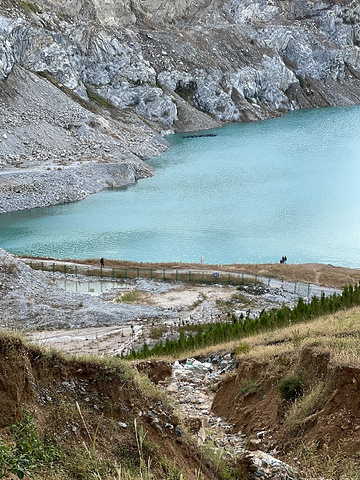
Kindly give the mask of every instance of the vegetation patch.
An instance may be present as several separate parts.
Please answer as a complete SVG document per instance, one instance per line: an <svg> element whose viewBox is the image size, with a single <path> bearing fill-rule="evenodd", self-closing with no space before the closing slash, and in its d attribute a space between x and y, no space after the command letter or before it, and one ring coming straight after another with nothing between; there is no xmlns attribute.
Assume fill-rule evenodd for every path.
<svg viewBox="0 0 360 480"><path fill-rule="evenodd" d="M243 354L247 354L250 350L251 348L249 344L243 342L241 343L235 347L234 352L234 353L236 357Z"/></svg>
<svg viewBox="0 0 360 480"><path fill-rule="evenodd" d="M255 380L251 379L244 379L240 384L239 389L239 393L241 393L243 395L249 394L256 393L257 389L257 384Z"/></svg>
<svg viewBox="0 0 360 480"><path fill-rule="evenodd" d="M0 442L0 478L7 476L10 472L22 479L26 476L31 477L35 470L41 468L47 468L51 469L60 463L61 451L57 443L51 437L47 436L41 441L32 415L24 408L23 415L23 419L10 428L10 432L12 443L9 447Z"/></svg>
<svg viewBox="0 0 360 480"><path fill-rule="evenodd" d="M294 453L301 465L301 470L306 478L321 478L359 480L360 478L359 461L349 458L347 452L350 441L349 439L340 438L335 441L335 445L329 434L325 434L322 440L315 440L310 443L302 442L297 448Z"/></svg>
<svg viewBox="0 0 360 480"><path fill-rule="evenodd" d="M86 86L86 90L89 100L95 103L99 106L106 109L113 109L114 107L109 101L100 95L88 86Z"/></svg>
<svg viewBox="0 0 360 480"><path fill-rule="evenodd" d="M137 302L141 299L142 295L139 291L132 290L124 293L122 293L117 296L115 301L118 303L132 303Z"/></svg>
<svg viewBox="0 0 360 480"><path fill-rule="evenodd" d="M310 420L312 415L319 411L323 408L327 401L331 392L331 389L327 381L320 381L310 389L310 391L300 397L295 399L286 415L286 425L289 431L293 432L306 425L306 423Z"/></svg>
<svg viewBox="0 0 360 480"><path fill-rule="evenodd" d="M195 325L196 334L186 336L182 330L177 341L166 339L165 345L161 342L157 344L151 349L146 345L138 351L133 350L126 358L131 359L144 359L152 356L175 355L186 352L191 352L197 349L230 341L249 337L255 334L282 328L311 321L324 315L360 305L360 286L345 287L341 295L335 294L326 298L324 294L319 298L314 296L309 304L300 297L296 306L292 309L286 306L268 311L262 310L258 318L242 317L238 317L234 314L229 314L229 321ZM298 331L292 329L292 339L295 349L301 345L303 338Z"/></svg>
<svg viewBox="0 0 360 480"><path fill-rule="evenodd" d="M31 12L36 14L41 12L38 6L35 4L31 2L27 1L22 1L21 3L25 9L26 9Z"/></svg>
<svg viewBox="0 0 360 480"><path fill-rule="evenodd" d="M284 377L279 384L279 390L282 398L287 401L293 401L297 398L302 395L303 389L303 382L301 376L297 375L289 375Z"/></svg>
<svg viewBox="0 0 360 480"><path fill-rule="evenodd" d="M166 325L161 325L163 326L154 327L151 329L150 334L150 338L155 339L161 338L163 335L167 333L168 329Z"/></svg>

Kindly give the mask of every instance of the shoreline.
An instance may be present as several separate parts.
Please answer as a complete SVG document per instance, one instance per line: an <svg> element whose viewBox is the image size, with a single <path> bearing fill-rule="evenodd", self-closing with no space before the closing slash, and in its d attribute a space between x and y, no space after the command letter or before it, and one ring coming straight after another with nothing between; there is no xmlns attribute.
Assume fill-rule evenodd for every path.
<svg viewBox="0 0 360 480"><path fill-rule="evenodd" d="M32 168L0 172L0 214L58 205L79 201L92 194L97 193L107 188L117 188L136 183L138 179L150 177L154 174L152 168L142 161L129 160L119 163L103 163L87 162L83 164L79 163L65 166L53 165L40 168Z"/></svg>

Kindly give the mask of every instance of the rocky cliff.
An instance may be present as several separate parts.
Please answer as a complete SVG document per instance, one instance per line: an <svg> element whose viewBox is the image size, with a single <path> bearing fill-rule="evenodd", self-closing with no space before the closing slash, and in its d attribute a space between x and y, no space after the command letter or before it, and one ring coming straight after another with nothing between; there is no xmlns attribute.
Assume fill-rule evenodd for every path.
<svg viewBox="0 0 360 480"><path fill-rule="evenodd" d="M120 184L151 174L141 160L160 153L168 146L161 136L166 132L195 130L214 127L226 122L263 119L295 109L359 103L360 97L360 7L356 0L212 0L174 0L170 2L159 0L37 0L30 1L2 0L0 7L0 100L2 114L0 120L0 160L3 168L37 166L44 174L44 167L82 162L119 164L125 162L131 173ZM35 191L32 196L41 199L30 205L23 202L0 204L0 212L57 202ZM105 186L102 180L100 185L80 189L63 201L75 200ZM119 185L117 179L107 172L107 184ZM65 188L73 193L72 184L79 182L64 180ZM94 176L105 178L96 166Z"/></svg>

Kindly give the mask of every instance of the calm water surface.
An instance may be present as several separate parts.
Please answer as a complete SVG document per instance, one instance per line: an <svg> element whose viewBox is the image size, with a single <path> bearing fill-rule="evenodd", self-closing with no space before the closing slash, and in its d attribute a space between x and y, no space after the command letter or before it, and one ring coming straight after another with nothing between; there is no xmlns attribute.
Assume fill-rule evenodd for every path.
<svg viewBox="0 0 360 480"><path fill-rule="evenodd" d="M80 258L99 257L144 261L199 261L203 256L206 263L262 262L278 262L282 255L287 255L289 263L317 262L356 267L360 265L360 107L294 112L282 118L249 124L235 124L211 131L216 137L185 139L181 134L167 137L174 146L168 152L149 162L155 169L155 176L124 189L107 190L77 203L0 215L0 247L14 253Z"/></svg>

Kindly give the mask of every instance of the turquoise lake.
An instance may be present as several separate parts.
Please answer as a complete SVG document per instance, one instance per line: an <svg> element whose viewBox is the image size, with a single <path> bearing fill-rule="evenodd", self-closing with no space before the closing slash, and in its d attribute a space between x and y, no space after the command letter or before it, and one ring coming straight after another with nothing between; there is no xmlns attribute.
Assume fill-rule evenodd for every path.
<svg viewBox="0 0 360 480"><path fill-rule="evenodd" d="M161 156L148 162L155 168L155 177L141 180L135 185L122 189L107 190L76 203L0 215L0 246L13 253L76 258L100 257L140 261L190 261L199 263L202 256L206 263L260 263L277 262L285 254L289 263L319 262L352 267L360 267L360 107L352 107L297 111L280 118L255 123L235 124L202 133L215 133L216 137L184 138L184 133L167 137L174 146Z"/></svg>

